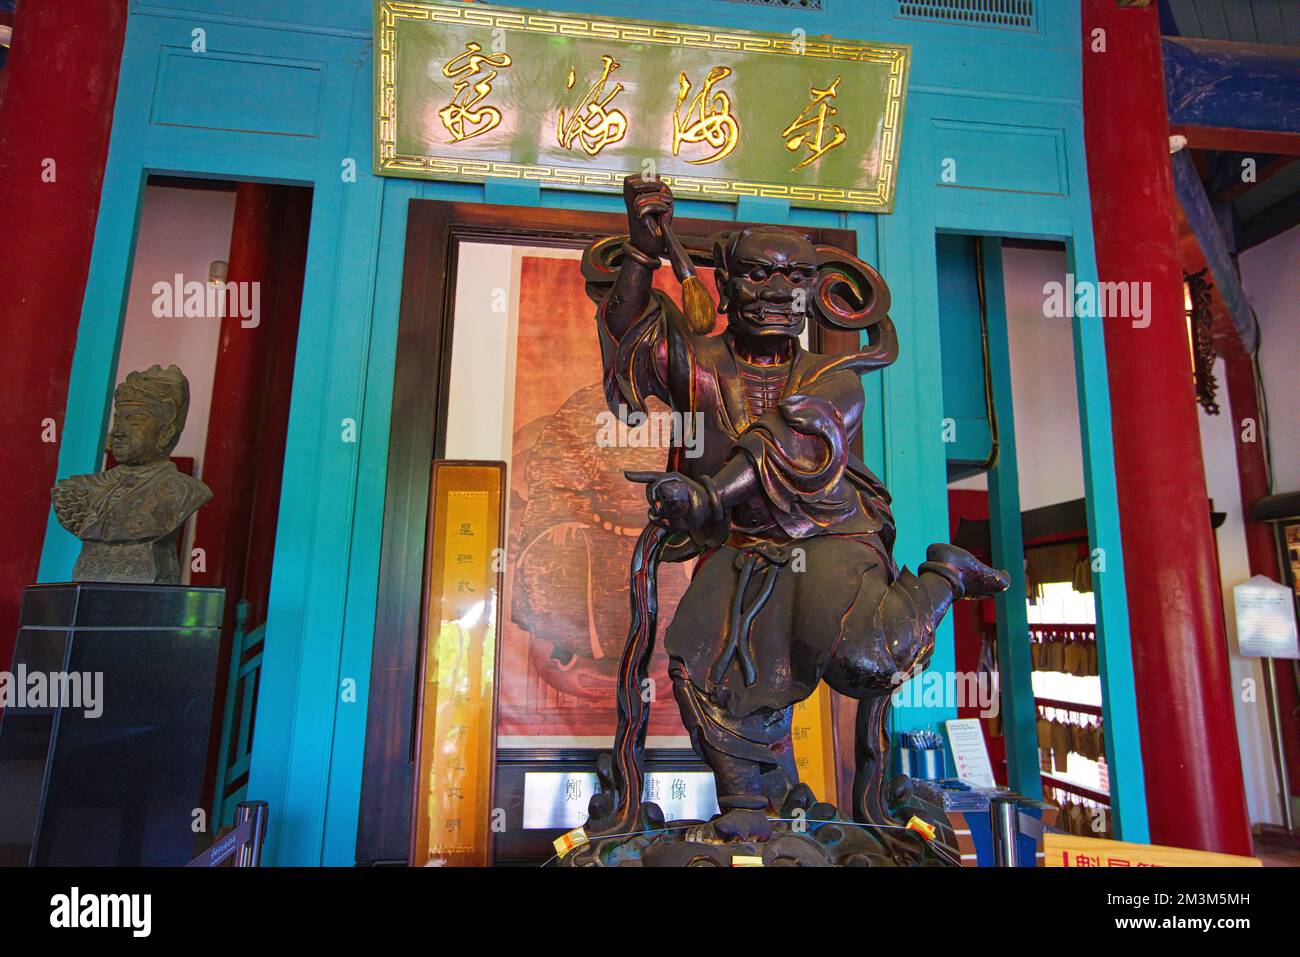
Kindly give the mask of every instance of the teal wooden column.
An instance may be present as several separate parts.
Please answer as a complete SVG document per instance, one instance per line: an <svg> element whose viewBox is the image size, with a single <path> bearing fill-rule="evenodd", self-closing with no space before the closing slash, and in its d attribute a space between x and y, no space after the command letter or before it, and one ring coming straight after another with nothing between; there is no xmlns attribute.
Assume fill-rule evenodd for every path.
<svg viewBox="0 0 1300 957"><path fill-rule="evenodd" d="M1074 349L1083 457L1085 497L1097 625L1097 638L1113 831L1117 839L1149 844L1148 814L1134 676L1111 426L1112 420L1103 319L1077 316L1073 320ZM1090 219L1085 219L1072 241L1067 242L1068 268L1078 283L1096 283L1098 279Z"/></svg>
<svg viewBox="0 0 1300 957"><path fill-rule="evenodd" d="M893 293L891 313L900 341L900 355L894 365L863 379L866 389L880 388L879 426L883 469L879 474L892 495L897 532L894 554L897 564L915 569L923 562L929 544L948 540L946 447L943 441L944 403L941 309L934 220L934 191L920 175L899 178L893 214L877 216L877 266ZM943 731L945 721L958 717L954 696L925 693L941 682L946 692L956 665L952 621L946 616L936 632L934 651L925 672L902 685L891 715L892 733L917 729ZM902 144L903 166L922 169L929 146L913 111ZM868 431L868 416L864 413L864 436ZM873 454L870 442L863 451Z"/></svg>
<svg viewBox="0 0 1300 957"><path fill-rule="evenodd" d="M993 407L998 425L999 452L988 476L992 560L995 567L1007 569L1011 582L1008 589L995 597L998 643L998 663L1008 770L1008 784L1013 790L1030 797L1042 796L1026 603L1026 588L1008 330L1006 315L1001 240L995 237L975 238L981 252Z"/></svg>

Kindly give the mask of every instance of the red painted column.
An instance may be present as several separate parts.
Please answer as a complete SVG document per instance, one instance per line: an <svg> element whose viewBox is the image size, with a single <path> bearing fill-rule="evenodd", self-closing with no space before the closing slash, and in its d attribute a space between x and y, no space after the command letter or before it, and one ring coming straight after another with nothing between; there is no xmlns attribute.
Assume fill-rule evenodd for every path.
<svg viewBox="0 0 1300 957"><path fill-rule="evenodd" d="M191 584L227 588L227 618L233 624L236 602L242 597L255 604L247 626L254 627L263 621L270 568L264 542L273 541L301 297L311 196L308 190L269 184L241 183L237 188L227 281L259 287L260 314L255 325L238 314L238 304L232 300L228 317L223 319L214 373L213 401L205 444L203 479L213 491L213 500L198 514L194 544L206 552L207 571L191 573ZM244 594L252 571L252 594Z"/></svg>
<svg viewBox="0 0 1300 957"><path fill-rule="evenodd" d="M1136 329L1127 318L1106 318L1105 327L1113 418L1113 436L1137 697L1152 843L1248 855L1252 849L1234 715L1214 539L1210 523L1183 300L1157 9L1119 8L1113 0L1083 0L1083 76L1087 158L1100 280L1150 284L1149 327ZM1095 29L1104 30L1105 52L1092 52Z"/></svg>
<svg viewBox="0 0 1300 957"><path fill-rule="evenodd" d="M213 499L196 518L194 545L205 550L206 571L191 572L192 585L227 587L227 620L234 621L234 607L242 589L261 440L261 424L273 325L268 294L273 289L275 240L279 211L278 186L243 182L237 188L227 280L234 284L258 284L260 312L256 325L243 325L237 295L231 295L227 318L222 320L214 372L213 399L205 445L203 479L213 491Z"/></svg>
<svg viewBox="0 0 1300 957"><path fill-rule="evenodd" d="M219 745L238 601L245 598L250 603L249 630L265 622L276 527L310 215L311 191L272 184L240 183L237 188L227 279L248 289L257 284L259 310L255 324L240 314L239 304L250 300L246 293L233 293L218 343L202 478L214 492L212 500L197 517L194 546L205 550L206 571L191 573L191 584L226 588L226 601L209 751L214 755ZM210 761L204 793L211 785L215 767Z"/></svg>
<svg viewBox="0 0 1300 957"><path fill-rule="evenodd" d="M5 443L5 507L0 510L0 667L9 667L23 589L36 577L57 466L59 443L45 441L45 420L52 420L61 439L71 364L86 282L110 134L127 13L127 0L60 0L56 2L23 2L17 8L0 113L0 285L5 293L8 334L0 353L0 382L4 383L4 401L0 403L0 433Z"/></svg>
<svg viewBox="0 0 1300 957"><path fill-rule="evenodd" d="M262 425L261 449L251 521L251 535L244 578L243 598L250 604L250 625L262 624L267 618L277 522L282 487L284 454L287 442L289 416L305 273L313 195L309 188L281 187L281 226L278 239L272 339Z"/></svg>
<svg viewBox="0 0 1300 957"><path fill-rule="evenodd" d="M996 635L996 611L992 598L976 601L964 601L954 604L950 610L954 639L954 664L957 672L975 674L979 669L985 632ZM989 494L986 490L950 489L948 493L949 541L958 542L962 521L989 521ZM1005 733L993 734L990 721L979 720L996 781L1005 786L1008 778ZM969 702L957 708L958 719L981 718L981 710L977 703ZM971 549L985 562L991 561L991 553L986 549Z"/></svg>

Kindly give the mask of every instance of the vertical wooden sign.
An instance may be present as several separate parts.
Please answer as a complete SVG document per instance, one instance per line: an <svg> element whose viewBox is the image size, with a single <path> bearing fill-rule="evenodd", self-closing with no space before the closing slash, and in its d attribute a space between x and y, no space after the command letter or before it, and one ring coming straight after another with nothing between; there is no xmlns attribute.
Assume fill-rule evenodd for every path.
<svg viewBox="0 0 1300 957"><path fill-rule="evenodd" d="M835 759L834 731L829 688L820 682L814 693L795 705L791 728L792 743L800 781L810 787L818 800L834 804L837 800L837 771Z"/></svg>
<svg viewBox="0 0 1300 957"><path fill-rule="evenodd" d="M495 755L496 668L500 617L505 463L437 461L433 466L427 539L421 681L417 719L417 768L413 806L410 861L413 866L486 866L491 860L491 801Z"/></svg>

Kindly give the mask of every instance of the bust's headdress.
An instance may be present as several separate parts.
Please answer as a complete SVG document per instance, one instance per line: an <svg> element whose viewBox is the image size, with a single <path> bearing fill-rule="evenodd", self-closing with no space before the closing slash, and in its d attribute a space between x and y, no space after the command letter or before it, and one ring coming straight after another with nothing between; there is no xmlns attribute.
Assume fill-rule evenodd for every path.
<svg viewBox="0 0 1300 957"><path fill-rule="evenodd" d="M174 363L165 369L156 364L146 370L131 372L122 383L117 386L114 396L116 406L139 405L148 409L156 418L161 428L172 427L173 433L167 451L175 447L186 422L190 398L188 380Z"/></svg>

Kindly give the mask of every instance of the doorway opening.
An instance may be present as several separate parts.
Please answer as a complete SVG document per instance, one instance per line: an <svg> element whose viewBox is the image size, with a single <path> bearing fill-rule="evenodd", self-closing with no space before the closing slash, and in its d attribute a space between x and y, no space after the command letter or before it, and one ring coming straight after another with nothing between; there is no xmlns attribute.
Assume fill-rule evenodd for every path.
<svg viewBox="0 0 1300 957"><path fill-rule="evenodd" d="M993 715L978 702L958 702L958 717L980 717L997 781L1036 798L1040 784L1045 799L1061 808L1060 824L1096 835L1094 820L1109 826L1109 793L1087 514L1071 318L1052 311L1051 291L1067 283L1067 251L1062 243L941 234L937 239L944 376L945 441L948 452L950 530L953 541L1009 569L1023 569L1023 594L961 605L953 611L957 670L987 676L997 685L1000 704Z"/></svg>
<svg viewBox="0 0 1300 957"><path fill-rule="evenodd" d="M210 837L233 823L235 807L246 793L267 612L311 213L311 188L151 174L144 189L125 316L115 365L118 384L131 372L175 365L189 382L189 410L171 461L178 470L200 480L212 490L212 499L189 519L178 542L182 585L225 588L226 596L204 788ZM115 464L110 450L104 467Z"/></svg>
<svg viewBox="0 0 1300 957"><path fill-rule="evenodd" d="M633 544L645 523L644 492L623 479L623 469L663 469L670 437L652 416L636 441L611 421L601 383L599 343L578 260L590 240L627 231L624 215L417 201L410 205L398 361L395 378L387 492L357 857L367 864L407 859L414 815L428 819L427 833L443 835L473 814L504 813L505 830L471 852L495 863L539 863L554 855L553 840L585 817L598 755L613 743L615 674L628 629L627 569ZM472 795L473 807L437 820L421 763L430 746L427 732L417 746L414 730L430 712L431 671L420 675L421 648L443 623L426 620L433 583L430 559L441 545L422 533L439 527L430 506L430 477L450 465L498 466L505 472L500 600L496 610L494 686L473 710L482 727L466 737L492 740L491 781L438 789L438 795ZM646 751L648 783L675 816L709 817L714 798L710 772L688 746L662 662L650 669L656 690ZM823 711L827 751L820 793L834 793L852 781L852 712L847 709L848 739L836 729L842 711L831 701ZM660 579L660 624L664 627L688 579L686 569L674 565ZM684 241L709 249L702 237L751 224L677 219ZM817 328L807 346L817 352L858 351L857 334L832 334ZM854 250L857 236L846 230L810 229L815 242ZM675 300L680 289L665 268L655 277ZM432 736L440 748L448 741L434 720Z"/></svg>

